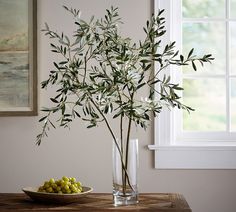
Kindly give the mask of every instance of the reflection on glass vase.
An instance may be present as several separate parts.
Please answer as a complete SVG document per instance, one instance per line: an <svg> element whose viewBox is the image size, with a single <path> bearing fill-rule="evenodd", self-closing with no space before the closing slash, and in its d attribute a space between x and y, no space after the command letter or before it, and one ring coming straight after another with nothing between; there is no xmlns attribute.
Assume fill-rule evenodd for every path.
<svg viewBox="0 0 236 212"><path fill-rule="evenodd" d="M113 200L115 206L123 205L138 204L138 191L137 180L138 158L138 139L132 139L127 142L124 142L120 140L116 140L113 144L113 150L112 154L113 160Z"/></svg>

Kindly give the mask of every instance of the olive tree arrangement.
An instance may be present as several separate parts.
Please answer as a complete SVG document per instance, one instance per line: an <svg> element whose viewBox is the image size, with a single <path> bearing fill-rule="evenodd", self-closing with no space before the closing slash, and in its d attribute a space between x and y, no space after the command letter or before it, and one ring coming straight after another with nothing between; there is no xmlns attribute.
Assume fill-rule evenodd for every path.
<svg viewBox="0 0 236 212"><path fill-rule="evenodd" d="M64 6L65 9L73 15L76 29L72 38L62 33L51 30L46 23L43 32L53 40L50 44L52 52L60 56L61 60L54 62L54 69L50 71L48 79L41 83L42 89L52 86L56 88L56 93L54 97L50 98L54 106L42 109L46 114L38 121L43 123L42 131L37 137L37 144L40 145L42 140L47 134L50 127L57 128L52 118L56 113L58 118L57 122L60 127L68 127L71 122L77 118L88 123L87 128L95 127L104 122L110 134L118 149L122 164L122 169L124 176L124 180L129 183L129 177L127 173L127 154L124 153L125 146L128 146L131 135L131 128L135 126L146 129L152 118L157 116L166 107L171 108L175 107L189 111L194 109L181 103L178 92L184 89L178 84L172 83L169 74L165 74L165 71L168 66L182 66L191 65L194 70L197 70L197 63L204 64L213 61L212 55L208 54L201 57L194 56L194 49L191 49L187 56L183 56L175 48L175 41L164 45L161 38L165 33L165 20L162 15L165 10L160 10L156 16L152 16L143 29L145 34L145 39L136 43L130 37L124 37L120 34L118 25L122 23L117 8L112 7L106 10L105 18L97 19L93 17L88 22L81 19L79 10ZM116 135L112 125L112 120L119 122L119 135ZM140 92L143 88L149 91L145 98L140 98ZM154 62L158 64L157 69L154 71ZM118 145L117 137L120 139L121 145Z"/></svg>

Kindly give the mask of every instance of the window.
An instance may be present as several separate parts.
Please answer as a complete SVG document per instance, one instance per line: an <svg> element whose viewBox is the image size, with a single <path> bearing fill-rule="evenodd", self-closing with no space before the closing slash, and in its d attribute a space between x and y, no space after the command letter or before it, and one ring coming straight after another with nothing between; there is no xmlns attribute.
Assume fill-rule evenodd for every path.
<svg viewBox="0 0 236 212"><path fill-rule="evenodd" d="M159 116L155 121L155 144L148 147L156 151L155 156L156 168L166 168L227 169L236 169L236 71L235 66L236 48L236 0L199 0L195 1L187 0L155 0L155 10L161 9L165 9L165 14L167 31L165 41L167 43L171 40L177 41L177 48L182 50L185 56L193 46L197 55L202 55L208 53L213 53L215 60L212 65L204 66L203 70L199 69L197 72L190 70L190 66L184 68L177 73L170 70L173 80L180 82L185 89L183 93L183 97L184 103L196 109L196 111L190 114L184 111L174 110L170 112L166 111Z"/></svg>

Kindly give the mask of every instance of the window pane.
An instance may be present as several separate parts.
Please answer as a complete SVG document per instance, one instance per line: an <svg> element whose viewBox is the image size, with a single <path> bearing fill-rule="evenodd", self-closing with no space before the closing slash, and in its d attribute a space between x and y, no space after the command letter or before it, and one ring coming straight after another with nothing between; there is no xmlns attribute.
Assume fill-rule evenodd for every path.
<svg viewBox="0 0 236 212"><path fill-rule="evenodd" d="M198 74L225 74L226 63L225 56L226 56L225 49L226 38L225 33L225 24L220 22L214 22L212 23L183 23L183 52L186 57L188 53L193 47L195 50L195 54L198 56L202 56L205 54L212 54L215 59L211 64L206 64L203 69L200 65L197 73ZM189 73L190 70L194 70L189 66L184 67L184 73Z"/></svg>
<svg viewBox="0 0 236 212"><path fill-rule="evenodd" d="M232 74L236 74L236 59L235 61L236 55L236 23L230 23L231 41L230 39L231 46L230 51L231 49L230 65L231 65L230 69Z"/></svg>
<svg viewBox="0 0 236 212"><path fill-rule="evenodd" d="M184 104L190 106L196 110L190 114L184 111L183 116L183 130L188 131L222 131L226 130L226 108L225 85L225 79L206 79L186 79L183 81L184 91L183 98Z"/></svg>
<svg viewBox="0 0 236 212"><path fill-rule="evenodd" d="M183 8L182 6L183 12L183 17L190 18L197 18L212 17L223 18L225 15L225 0L182 0Z"/></svg>
<svg viewBox="0 0 236 212"><path fill-rule="evenodd" d="M231 0L230 4L231 8L230 13L231 11L231 18L236 18L236 0Z"/></svg>
<svg viewBox="0 0 236 212"><path fill-rule="evenodd" d="M235 78L231 80L231 129L232 131L236 131L236 78Z"/></svg>

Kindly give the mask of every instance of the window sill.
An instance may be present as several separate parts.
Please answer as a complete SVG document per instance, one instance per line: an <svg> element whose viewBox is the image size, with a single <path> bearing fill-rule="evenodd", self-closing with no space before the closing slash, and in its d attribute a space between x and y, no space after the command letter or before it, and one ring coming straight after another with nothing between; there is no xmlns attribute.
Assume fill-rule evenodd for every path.
<svg viewBox="0 0 236 212"><path fill-rule="evenodd" d="M155 168L158 169L236 169L236 145L219 145L215 146L209 145L192 145L190 146L178 145L160 146L154 145L149 145L148 148L155 151Z"/></svg>

